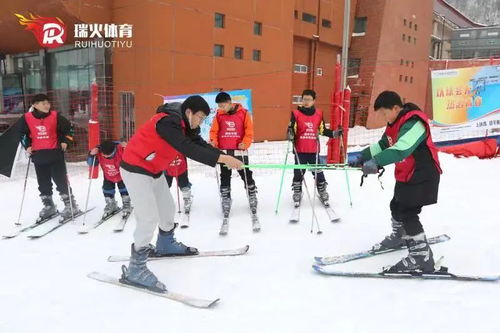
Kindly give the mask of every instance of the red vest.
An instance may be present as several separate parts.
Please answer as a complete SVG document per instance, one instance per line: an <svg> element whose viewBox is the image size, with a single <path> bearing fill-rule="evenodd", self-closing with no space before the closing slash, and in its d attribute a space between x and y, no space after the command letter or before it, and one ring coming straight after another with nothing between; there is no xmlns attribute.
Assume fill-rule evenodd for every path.
<svg viewBox="0 0 500 333"><path fill-rule="evenodd" d="M322 110L316 109L314 114L309 116L304 114L298 110L294 110L293 112L296 122L297 130L296 128L295 143L295 148L298 153L317 153L319 150L318 135L319 129L322 119Z"/></svg>
<svg viewBox="0 0 500 333"><path fill-rule="evenodd" d="M123 155L123 160L128 164L140 167L153 174L158 174L166 170L171 176L178 176L185 172L187 168L185 156L176 150L156 133L156 124L163 118L170 115L163 113L158 113L137 130L128 143ZM185 125L182 119L181 124L184 131Z"/></svg>
<svg viewBox="0 0 500 333"><path fill-rule="evenodd" d="M102 153L97 153L97 158L102 169L103 170L104 178L114 183L118 183L122 180L119 168L123 153L124 149L120 144L117 144L115 153L112 158L107 158L102 155Z"/></svg>
<svg viewBox="0 0 500 333"><path fill-rule="evenodd" d="M238 108L234 114L228 114L224 112L217 112L216 119L219 125L218 140L218 148L224 150L234 150L238 149L238 144L242 142L245 132L244 123L245 125L245 117L247 112L239 103L234 105Z"/></svg>
<svg viewBox="0 0 500 333"><path fill-rule="evenodd" d="M438 151L433 142L430 129L428 122L428 118L425 113L419 110L414 110L408 112L397 120L394 124L386 127L385 134L387 136L390 146L394 145L397 140L401 126L409 119L416 116L421 119L425 126L427 135L426 140L426 144L430 152L435 165L439 173L442 173L438 157ZM401 161L396 163L395 170L395 177L398 182L407 183L412 177L415 170L415 159L412 153L411 155Z"/></svg>
<svg viewBox="0 0 500 333"><path fill-rule="evenodd" d="M57 111L50 111L49 115L42 119L38 119L33 116L32 112L25 113L25 120L30 131L29 136L32 141L32 150L34 151L48 149L56 149L58 141L57 132Z"/></svg>

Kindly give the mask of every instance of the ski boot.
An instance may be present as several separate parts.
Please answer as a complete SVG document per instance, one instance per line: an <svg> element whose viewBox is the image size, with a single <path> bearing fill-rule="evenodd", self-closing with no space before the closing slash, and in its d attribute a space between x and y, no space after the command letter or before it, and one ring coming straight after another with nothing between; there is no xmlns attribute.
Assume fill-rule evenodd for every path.
<svg viewBox="0 0 500 333"><path fill-rule="evenodd" d="M408 256L402 259L397 263L390 267L384 268L384 272L394 273L411 272L415 271L424 272L435 272L435 264L432 251L428 243L424 232L420 233L420 234L413 236L406 235L403 237L406 242L409 252Z"/></svg>
<svg viewBox="0 0 500 333"><path fill-rule="evenodd" d="M190 186L187 186L180 189L181 190L184 203L184 212L189 215L191 207L192 203L192 197L191 190Z"/></svg>
<svg viewBox="0 0 500 333"><path fill-rule="evenodd" d="M119 208L115 199L111 197L105 197L106 205L104 209L104 212L102 217L103 219L111 215L116 212Z"/></svg>
<svg viewBox="0 0 500 333"><path fill-rule="evenodd" d="M302 182L296 182L296 181L292 183L293 196L292 196L294 204L295 207L299 207L303 195L302 190Z"/></svg>
<svg viewBox="0 0 500 333"><path fill-rule="evenodd" d="M325 181L323 182L318 182L317 185L318 196L323 206L328 207L329 205L329 195L327 191L327 187L328 183Z"/></svg>
<svg viewBox="0 0 500 333"><path fill-rule="evenodd" d="M127 215L131 213L132 209L130 196L128 195L122 195L122 213L123 215Z"/></svg>
<svg viewBox="0 0 500 333"><path fill-rule="evenodd" d="M230 188L228 187L221 187L220 192L221 193L222 209L224 217L228 217L230 212L232 201L231 197Z"/></svg>
<svg viewBox="0 0 500 333"><path fill-rule="evenodd" d="M167 292L165 285L162 282L158 281L157 277L150 271L146 265L147 260L151 251L151 247L145 247L141 248L136 251L133 243L131 246L131 255L128 269L124 264L122 267L122 275L119 282L151 290L155 292Z"/></svg>
<svg viewBox="0 0 500 333"><path fill-rule="evenodd" d="M253 185L248 185L248 190L247 188L248 193L249 205L253 214L255 214L257 210L258 201L257 196L257 188L255 184L251 184Z"/></svg>
<svg viewBox="0 0 500 333"><path fill-rule="evenodd" d="M50 218L54 216L58 213L57 209L52 199L52 196L48 195L41 195L40 197L44 206L40 212L37 221L37 223L39 223Z"/></svg>
<svg viewBox="0 0 500 333"><path fill-rule="evenodd" d="M61 198L65 206L63 210L61 211L60 215L63 220L71 218L71 217L81 213L81 212L77 204L73 195L64 194L63 195L62 193Z"/></svg>
<svg viewBox="0 0 500 333"><path fill-rule="evenodd" d="M169 231L163 231L160 227L156 243L156 246L149 256L155 257L172 256L181 256L194 255L198 254L198 250L195 248L186 246L181 242L176 241L174 234L177 224L175 224L173 229Z"/></svg>
<svg viewBox="0 0 500 333"><path fill-rule="evenodd" d="M393 218L391 218L392 229L392 233L384 238L381 242L376 244L372 247L372 251L380 251L382 250L398 248L404 245L403 236L405 236L405 231L403 226L403 222L398 221Z"/></svg>

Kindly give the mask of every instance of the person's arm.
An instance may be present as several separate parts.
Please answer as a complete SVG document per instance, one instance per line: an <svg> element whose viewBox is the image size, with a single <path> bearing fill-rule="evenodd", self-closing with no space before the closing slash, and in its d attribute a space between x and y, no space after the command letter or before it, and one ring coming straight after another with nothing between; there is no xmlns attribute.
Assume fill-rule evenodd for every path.
<svg viewBox="0 0 500 333"><path fill-rule="evenodd" d="M329 129L326 128L324 120L322 118L319 128L319 134L331 138L335 138L340 136L342 132L341 128L337 130L333 130Z"/></svg>
<svg viewBox="0 0 500 333"><path fill-rule="evenodd" d="M379 141L364 149L361 153L361 162L363 162L371 159L378 154L389 147L389 142L387 137L384 133Z"/></svg>
<svg viewBox="0 0 500 333"><path fill-rule="evenodd" d="M209 135L210 141L210 142L214 147L218 147L218 139L219 125L217 119L217 112L215 116L213 119Z"/></svg>
<svg viewBox="0 0 500 333"><path fill-rule="evenodd" d="M20 126L21 143L26 150L32 146L32 141L30 137L30 131L28 126L26 122L25 115L23 115L19 121L21 122L19 126Z"/></svg>
<svg viewBox="0 0 500 333"><path fill-rule="evenodd" d="M244 128L245 134L242 140L242 142L244 150L248 149L251 145L253 141L254 134L253 127L253 123L252 118L249 112L247 111L246 110L244 124Z"/></svg>
<svg viewBox="0 0 500 333"><path fill-rule="evenodd" d="M63 116L59 113L57 113L57 133L60 143L64 143L69 146L73 145L74 143L72 131L72 126L70 122Z"/></svg>
<svg viewBox="0 0 500 333"><path fill-rule="evenodd" d="M165 117L157 123L156 128L157 133L175 149L187 157L194 160L207 165L215 166L221 154L221 152L214 149L210 149L203 145L198 141L198 144L190 138L184 134L181 124L181 118L176 115L172 114L168 117ZM204 142L201 138L196 140L202 140Z"/></svg>
<svg viewBox="0 0 500 333"><path fill-rule="evenodd" d="M288 140L293 141L295 137L296 131L297 131L296 120L295 116L293 112L291 112L291 116L290 121L287 128L287 136Z"/></svg>
<svg viewBox="0 0 500 333"><path fill-rule="evenodd" d="M403 124L399 132L397 141L394 145L383 150L377 154L372 155L379 166L383 166L395 163L403 160L412 154L419 145L426 139L427 135L425 126L420 119L411 119Z"/></svg>

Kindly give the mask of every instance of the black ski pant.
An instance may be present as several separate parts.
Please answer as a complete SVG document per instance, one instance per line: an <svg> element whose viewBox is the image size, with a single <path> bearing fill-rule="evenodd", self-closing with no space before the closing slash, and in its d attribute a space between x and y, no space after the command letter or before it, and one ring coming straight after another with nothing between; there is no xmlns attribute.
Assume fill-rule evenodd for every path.
<svg viewBox="0 0 500 333"><path fill-rule="evenodd" d="M296 153L295 158L295 164L317 164L317 153ZM306 169L294 169L294 175L293 182L298 182L302 183ZM313 176L316 175L316 184L319 183L325 182L326 180L323 172L318 170L311 170Z"/></svg>
<svg viewBox="0 0 500 333"><path fill-rule="evenodd" d="M67 172L63 153L57 155L57 156L46 163L38 163L34 162L35 169L38 183L40 195L52 196L53 192L53 188L52 181L56 184L56 188L60 195L68 194L68 185Z"/></svg>
<svg viewBox="0 0 500 333"><path fill-rule="evenodd" d="M393 218L397 221L402 222L406 234L410 236L414 236L423 232L423 227L420 221L418 216L421 212L423 206L409 206L397 201L394 197L390 203L391 214Z"/></svg>
<svg viewBox="0 0 500 333"><path fill-rule="evenodd" d="M230 188L231 186L231 180L232 170L228 168L224 165L221 165L221 169L220 178L221 182L220 183L221 188L225 187ZM248 185L255 185L255 181L253 178L253 172L247 168L242 168L244 169L238 170L238 172L243 182L247 181ZM227 150L227 155L230 155L238 159L247 165L249 162L248 156L247 154L240 156L235 154L235 150Z"/></svg>
<svg viewBox="0 0 500 333"><path fill-rule="evenodd" d="M103 182L102 190L103 190L104 197L108 197L113 198L115 197L115 187L117 186L121 196L128 195L128 192L126 187L123 181L120 181L116 183L106 179L104 179Z"/></svg>
<svg viewBox="0 0 500 333"><path fill-rule="evenodd" d="M179 188L189 187L190 188L191 187L191 183L189 181L188 175L188 171L186 170L185 172L177 177L171 176L166 173L165 174L165 175L169 188L172 186L173 180L175 178L177 178Z"/></svg>

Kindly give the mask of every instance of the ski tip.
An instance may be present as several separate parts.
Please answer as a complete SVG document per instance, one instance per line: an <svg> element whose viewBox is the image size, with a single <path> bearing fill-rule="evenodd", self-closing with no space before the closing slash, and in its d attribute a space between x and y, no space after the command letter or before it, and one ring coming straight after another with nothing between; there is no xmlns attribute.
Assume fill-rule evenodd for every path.
<svg viewBox="0 0 500 333"><path fill-rule="evenodd" d="M314 257L315 265L319 265L322 266L324 265L323 261L323 257Z"/></svg>
<svg viewBox="0 0 500 333"><path fill-rule="evenodd" d="M250 246L248 245L247 244L244 248L244 253L247 253L249 250Z"/></svg>
<svg viewBox="0 0 500 333"><path fill-rule="evenodd" d="M181 229L185 229L189 227L188 225L181 225L180 227Z"/></svg>
<svg viewBox="0 0 500 333"><path fill-rule="evenodd" d="M314 264L312 266L313 270L315 270L317 272L322 272L322 270L323 270L321 266Z"/></svg>
<svg viewBox="0 0 500 333"><path fill-rule="evenodd" d="M220 299L221 298L218 298L216 299L209 304L208 303L208 308L210 308L219 303Z"/></svg>
<svg viewBox="0 0 500 333"><path fill-rule="evenodd" d="M445 234L443 234L442 237L447 240L450 240L451 238L449 235Z"/></svg>

